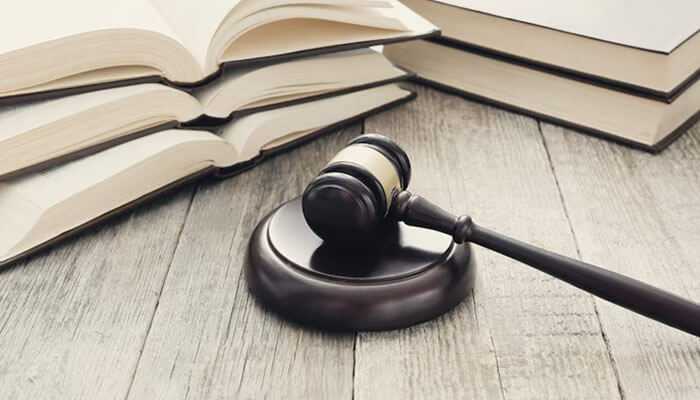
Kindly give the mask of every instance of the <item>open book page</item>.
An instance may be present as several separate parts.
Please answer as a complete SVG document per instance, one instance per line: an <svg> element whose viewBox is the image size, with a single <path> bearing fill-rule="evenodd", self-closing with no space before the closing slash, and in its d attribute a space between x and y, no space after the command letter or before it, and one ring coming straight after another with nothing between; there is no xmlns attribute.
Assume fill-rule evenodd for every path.
<svg viewBox="0 0 700 400"><path fill-rule="evenodd" d="M431 33L437 29L431 23L414 13L398 1L387 1L375 6L340 6L296 4L283 8L266 10L248 18L244 23L222 28L216 40L232 37L236 39L231 43L215 43L215 51L220 51L219 62L229 62L294 53L300 51L325 48L354 43L362 43L400 38ZM256 19L269 21L261 26L254 23L255 29L249 29L246 24L252 24Z"/></svg>
<svg viewBox="0 0 700 400"><path fill-rule="evenodd" d="M97 154L73 161L57 167L23 177L16 178L0 184L3 191L8 190L18 193L43 208L49 207L57 204L73 195L104 181L115 174L156 155L165 149L174 147L188 142L205 140L214 141L221 141L216 136L204 131L174 131L170 130L151 135L108 149ZM41 192L35 189L41 187Z"/></svg>
<svg viewBox="0 0 700 400"><path fill-rule="evenodd" d="M156 89L163 89L163 85L151 84L144 84L104 90L50 100L41 101L15 106L0 107L0 145L5 141L42 126L80 113L91 108L136 95L150 92Z"/></svg>
<svg viewBox="0 0 700 400"><path fill-rule="evenodd" d="M83 87L89 85L97 85L109 83L130 81L130 84L140 84L139 79L150 82L153 77L159 77L163 75L163 72L154 67L135 65L123 66L101 68L59 78L48 81L32 86L10 91L0 94L9 96L35 93L59 91L65 89Z"/></svg>
<svg viewBox="0 0 700 400"><path fill-rule="evenodd" d="M138 29L156 32L177 40L178 36L148 0L127 0L111 1L77 0L48 1L44 0L22 0L5 4L0 13L0 60L5 53L62 38L101 30L120 29Z"/></svg>
<svg viewBox="0 0 700 400"><path fill-rule="evenodd" d="M221 136L235 147L242 162L255 158L264 149L270 148L269 144L273 143L277 146L296 139L308 133L367 112L407 96L409 92L395 85L389 85L344 95L259 113L242 118L227 125L222 129Z"/></svg>
<svg viewBox="0 0 700 400"><path fill-rule="evenodd" d="M75 157L76 153L86 151L120 140L130 135L135 135L156 127L171 126L196 119L203 113L198 101L187 93L167 86L156 84L144 84L103 90L15 107L10 107L0 112L0 179L31 169L42 167L47 163L57 162L67 157Z"/></svg>
<svg viewBox="0 0 700 400"><path fill-rule="evenodd" d="M213 83L193 92L202 104L207 115L219 118L226 118L234 111L297 100L302 98L320 95L350 88L370 85L404 76L406 73L392 64L381 54L369 49L357 50L304 58L257 68L242 69L234 69L227 71Z"/></svg>
<svg viewBox="0 0 700 400"><path fill-rule="evenodd" d="M228 14L236 7L240 0L208 0L204 1L194 0L178 0L174 2L170 0L141 0L149 2L154 6L180 38L182 44L188 49L205 71L210 73L215 72L207 64L207 57L213 37Z"/></svg>
<svg viewBox="0 0 700 400"><path fill-rule="evenodd" d="M228 16L232 19L240 20L250 16L255 13L265 10L287 6L301 5L320 6L334 6L351 7L374 8L392 8L397 0L239 0L236 9Z"/></svg>
<svg viewBox="0 0 700 400"><path fill-rule="evenodd" d="M654 0L616 1L602 0L531 0L526 2L507 0L436 0L443 3L571 33L628 46L659 52L669 53L687 39L700 30L700 2L696 0L677 0L670 2Z"/></svg>
<svg viewBox="0 0 700 400"><path fill-rule="evenodd" d="M212 169L229 167L251 159L262 150L270 149L367 112L375 111L388 104L406 97L411 93L392 85L368 90L361 95L348 95L309 104L307 107L288 107L285 113L273 112L259 113L257 118L241 124L231 123L224 134L228 140L207 131L167 130L130 141L85 158L60 165L49 170L0 182L0 220L5 224L0 231L0 265L10 262L49 242L136 202L141 199L183 179ZM237 148L244 149L248 154L241 154ZM247 142L240 146L233 142Z"/></svg>
<svg viewBox="0 0 700 400"><path fill-rule="evenodd" d="M94 148L143 134L148 129L191 122L206 112L208 116L224 120L241 111L287 105L330 95L339 91L355 91L405 77L405 72L395 67L381 54L364 49L295 60L255 69L229 72L194 95L202 102L187 93L164 85L146 84L108 89L15 107L9 107L0 112L0 180L72 158L79 152L92 152Z"/></svg>
<svg viewBox="0 0 700 400"><path fill-rule="evenodd" d="M397 13L405 8L399 4L390 8L380 7L337 5L311 5L300 2L292 2L289 6L266 9L237 22L230 21L222 28L213 44L212 51L220 62L234 61L292 53L298 51L328 47L344 44L386 39L394 36L412 33L404 22L404 15ZM405 15L416 16L409 11Z"/></svg>
<svg viewBox="0 0 700 400"><path fill-rule="evenodd" d="M401 18L397 18L395 10L401 5L394 1L355 1L343 0L339 1L325 0L302 1L298 0L212 0L207 2L205 7L201 2L193 0L180 0L176 7L169 0L150 0L177 33L183 43L208 73L212 73L223 60L220 55L233 43L246 33L276 22L286 20L319 20L332 21L336 24L351 24L378 29L408 30ZM308 38L314 37L318 32L302 23L297 25L294 31L287 31L285 35L293 34ZM277 50L264 51L268 44L264 41L254 41L250 44L259 48L259 52L264 55L277 54ZM312 44L303 48L314 48Z"/></svg>
<svg viewBox="0 0 700 400"><path fill-rule="evenodd" d="M178 36L148 0L98 1L86 0L46 1L29 0L16 3L4 8L0 15L0 79L0 97L41 92L56 87L65 87L66 82L53 84L67 79L77 85L93 84L119 78L123 74L108 70L123 68L145 67L174 82L197 82L204 78L202 68L182 44ZM138 71L133 78L152 75L148 72ZM70 78L85 74L90 74L76 79Z"/></svg>
<svg viewBox="0 0 700 400"><path fill-rule="evenodd" d="M293 19L317 19L387 30L404 31L410 29L397 14L395 7L376 7L360 3L336 2L316 2L316 4L307 2L296 2L288 1L285 7L271 7L262 9L235 22L235 30L241 35L265 23L273 23L277 21Z"/></svg>
<svg viewBox="0 0 700 400"><path fill-rule="evenodd" d="M216 165L225 166L236 162L237 156L231 146L209 132L197 131L170 130L144 137L47 171L0 183L0 217L9 229L0 229L0 263L132 202L167 185Z"/></svg>

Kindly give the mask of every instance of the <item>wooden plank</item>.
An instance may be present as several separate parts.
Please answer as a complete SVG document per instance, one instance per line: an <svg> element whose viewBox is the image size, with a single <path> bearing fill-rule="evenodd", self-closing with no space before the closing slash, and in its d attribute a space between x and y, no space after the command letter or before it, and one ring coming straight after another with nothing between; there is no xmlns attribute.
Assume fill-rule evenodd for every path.
<svg viewBox="0 0 700 400"><path fill-rule="evenodd" d="M360 334L357 342L355 395L357 399L404 398L446 398L565 399L619 398L617 383L600 329L591 298L538 272L482 249L476 249L479 271L474 298L443 318L404 331ZM420 87L418 100L406 107L368 119L365 131L385 133L397 138L411 155L414 165L414 192L422 194L454 212L471 214L484 225L566 254L576 255L575 246L536 121Z"/></svg>
<svg viewBox="0 0 700 400"><path fill-rule="evenodd" d="M288 154L277 157L234 179L204 186L197 193L147 341L129 398L134 399L203 399L314 398L351 399L352 393L354 335L334 335L306 330L283 321L261 309L248 294L242 271L248 240L257 222L265 215L284 201L298 195L338 149L353 137L361 133L361 124L320 139Z"/></svg>
<svg viewBox="0 0 700 400"><path fill-rule="evenodd" d="M44 252L28 261L0 273L0 387L0 399L124 399L137 364L157 302L192 196L193 188L189 185L167 199L162 199L133 213L111 220L104 227L90 230L50 251Z"/></svg>
<svg viewBox="0 0 700 400"><path fill-rule="evenodd" d="M552 125L543 125L544 135L583 259L642 280L700 302L700 200L700 125L694 128L662 154L655 156L588 137ZM631 313L599 299L596 303L613 358L617 366L622 391L627 399L700 399L700 340Z"/></svg>

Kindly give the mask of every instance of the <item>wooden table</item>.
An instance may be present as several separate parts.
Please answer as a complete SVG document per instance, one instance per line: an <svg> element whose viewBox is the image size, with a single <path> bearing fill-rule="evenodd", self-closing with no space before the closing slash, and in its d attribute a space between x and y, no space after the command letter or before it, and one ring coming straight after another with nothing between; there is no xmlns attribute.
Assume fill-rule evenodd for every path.
<svg viewBox="0 0 700 400"><path fill-rule="evenodd" d="M415 170L413 190L456 212L473 214L481 223L545 247L600 264L700 301L700 126L695 127L661 155L654 156L429 89L418 88L419 100L316 141L233 179L190 186L0 274L0 399L391 399L700 399L700 340L632 314L486 250L478 249L479 274L474 295L452 312L435 321L395 332L338 335L302 329L263 311L250 296L241 273L246 243L257 220L284 200L296 195L338 149L361 131L386 133L398 139L411 155Z"/></svg>

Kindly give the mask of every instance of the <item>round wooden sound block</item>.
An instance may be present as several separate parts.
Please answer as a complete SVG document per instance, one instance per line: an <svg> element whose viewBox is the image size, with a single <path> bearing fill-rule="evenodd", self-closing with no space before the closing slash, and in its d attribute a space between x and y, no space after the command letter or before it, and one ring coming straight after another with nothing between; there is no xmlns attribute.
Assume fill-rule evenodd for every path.
<svg viewBox="0 0 700 400"><path fill-rule="evenodd" d="M469 244L457 245L448 235L402 224L388 224L378 239L369 246L353 250L335 248L326 244L310 230L302 214L301 199L297 198L283 205L262 220L250 240L246 264L246 278L252 294L270 309L287 319L327 330L355 331L398 329L435 318L450 310L466 298L473 286L476 269Z"/></svg>

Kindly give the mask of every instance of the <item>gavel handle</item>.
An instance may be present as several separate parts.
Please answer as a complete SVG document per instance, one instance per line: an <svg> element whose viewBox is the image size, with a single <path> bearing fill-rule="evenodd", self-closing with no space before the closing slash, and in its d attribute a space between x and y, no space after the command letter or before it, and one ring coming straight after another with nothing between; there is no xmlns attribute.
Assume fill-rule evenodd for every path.
<svg viewBox="0 0 700 400"><path fill-rule="evenodd" d="M645 283L603 268L548 251L505 236L474 224L471 231L470 241L522 262L594 295L645 316L693 335L700 336L700 305Z"/></svg>
<svg viewBox="0 0 700 400"><path fill-rule="evenodd" d="M660 322L700 337L700 305L632 278L513 239L477 225L467 216L456 217L419 196L403 191L395 197L392 211L395 219L410 225L436 230L451 235L457 243L472 242L519 261L603 299Z"/></svg>

